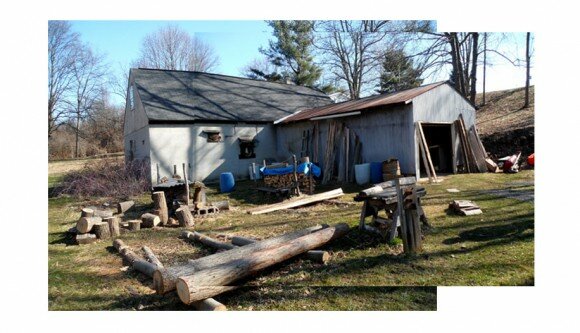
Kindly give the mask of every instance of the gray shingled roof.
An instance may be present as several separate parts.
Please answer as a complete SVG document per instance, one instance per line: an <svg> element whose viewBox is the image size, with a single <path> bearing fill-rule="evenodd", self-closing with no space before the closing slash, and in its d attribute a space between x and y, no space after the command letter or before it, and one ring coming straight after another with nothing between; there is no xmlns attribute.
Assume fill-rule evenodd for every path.
<svg viewBox="0 0 580 333"><path fill-rule="evenodd" d="M321 106L332 103L331 99L323 92L310 88L293 85L276 83L201 72L176 71L144 69L131 69L135 83L149 121L167 122L192 121L224 121L269 122L288 116L299 110Z"/></svg>

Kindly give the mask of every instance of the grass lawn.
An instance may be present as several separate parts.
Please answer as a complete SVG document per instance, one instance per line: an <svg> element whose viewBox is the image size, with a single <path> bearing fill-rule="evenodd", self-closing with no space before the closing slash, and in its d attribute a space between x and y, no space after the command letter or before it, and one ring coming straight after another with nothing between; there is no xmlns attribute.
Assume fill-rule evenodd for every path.
<svg viewBox="0 0 580 333"><path fill-rule="evenodd" d="M436 286L471 285L534 285L534 201L521 201L504 193L533 193L534 171L523 171L517 174L479 174L446 176L443 183L426 185L428 195L423 200L424 208L433 228L426 233L423 253L415 256L403 256L401 245L387 245L355 228L345 237L326 246L334 258L325 266L302 260L294 260L272 268L245 282L242 289L215 297L233 310L436 310ZM80 208L87 204L106 202L103 198L80 200L60 197L49 199L49 306L50 310L169 309L189 309L174 297L156 296L150 286L152 282L138 273L123 268L121 259L108 241L78 247L65 232L78 220ZM209 186L208 201L229 199L233 209L214 218L199 219L195 229L210 235L225 234L264 238L317 224L345 222L354 227L358 225L361 203L354 203L352 197L362 188L351 184L343 187L346 195L339 199L351 205L322 204L252 216L244 212L249 208L272 202L269 198L254 192L252 181L238 182L235 192L228 194L219 194L216 186ZM156 230L148 229L121 235L127 244L136 250L147 244L167 266L212 253L211 249L191 244L178 238L180 228L165 228ZM481 206L485 214L467 217L455 216L447 211L447 204L454 199L471 199ZM146 195L136 198L137 208L126 217L134 218L153 207L150 198ZM447 188L458 188L460 193L447 193ZM329 185L316 191L333 189Z"/></svg>

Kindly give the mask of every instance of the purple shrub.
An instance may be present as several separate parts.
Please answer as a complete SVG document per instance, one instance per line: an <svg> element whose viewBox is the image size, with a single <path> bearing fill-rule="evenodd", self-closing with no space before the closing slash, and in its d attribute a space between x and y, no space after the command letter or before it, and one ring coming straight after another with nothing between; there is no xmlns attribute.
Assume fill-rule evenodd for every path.
<svg viewBox="0 0 580 333"><path fill-rule="evenodd" d="M104 197L125 198L142 194L150 190L150 183L148 175L150 165L146 162L136 161L126 164L122 161L105 159L99 162L86 165L83 169L69 173L64 177L61 187L57 190L57 194L65 194L77 197Z"/></svg>

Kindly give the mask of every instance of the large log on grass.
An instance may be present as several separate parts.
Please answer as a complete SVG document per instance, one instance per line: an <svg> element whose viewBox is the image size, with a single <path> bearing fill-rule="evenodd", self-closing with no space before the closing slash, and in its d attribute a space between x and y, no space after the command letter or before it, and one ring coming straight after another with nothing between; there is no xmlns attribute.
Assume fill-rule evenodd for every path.
<svg viewBox="0 0 580 333"><path fill-rule="evenodd" d="M325 264L331 259L331 255L327 251L315 250L311 250L305 253L305 258L314 262ZM233 236L231 240L231 244L239 246L244 246L255 242L258 240L237 236Z"/></svg>
<svg viewBox="0 0 580 333"><path fill-rule="evenodd" d="M159 216L161 225L166 225L168 221L169 216L167 202L166 204L165 192L161 191L157 191L152 193L152 197L154 204L155 209Z"/></svg>
<svg viewBox="0 0 580 333"><path fill-rule="evenodd" d="M76 226L78 233L86 233L90 232L93 227L96 223L102 222L102 221L101 217L95 216L91 217L81 217L78 221L76 225Z"/></svg>
<svg viewBox="0 0 580 333"><path fill-rule="evenodd" d="M159 216L150 213L146 213L141 216L141 218L142 224L140 225L144 228L152 228L160 224L160 220Z"/></svg>
<svg viewBox="0 0 580 333"><path fill-rule="evenodd" d="M234 245L216 240L212 238L202 234L198 232L192 232L185 230L181 234L182 238L183 237L191 240L219 250L230 250L236 247Z"/></svg>
<svg viewBox="0 0 580 333"><path fill-rule="evenodd" d="M203 257L195 260L192 260L184 264L165 268L157 270L154 274L154 289L160 294L164 294L175 289L175 284L178 277L189 275L197 271L234 260L243 258L254 252L278 245L322 229L327 226L317 225L308 228L292 232L279 236L230 250Z"/></svg>
<svg viewBox="0 0 580 333"><path fill-rule="evenodd" d="M180 227L191 227L195 224L193 215L191 213L188 206L187 205L183 205L175 211L176 215L178 219Z"/></svg>
<svg viewBox="0 0 580 333"><path fill-rule="evenodd" d="M123 202L119 202L117 205L117 208L118 214L123 214L135 205L134 201L127 201Z"/></svg>
<svg viewBox="0 0 580 333"><path fill-rule="evenodd" d="M186 304L215 296L221 292L221 288L226 287L233 282L256 273L264 269L321 246L333 240L345 235L349 230L349 225L342 223L331 227L303 236L277 246L272 247L251 253L244 257L227 262L202 270L197 271L190 275L180 277L176 283L176 287L179 298ZM226 253L233 252L228 250Z"/></svg>
<svg viewBox="0 0 580 333"><path fill-rule="evenodd" d="M150 248L146 246L143 246L142 249L144 253L147 260L158 267L159 268L163 268L164 266Z"/></svg>

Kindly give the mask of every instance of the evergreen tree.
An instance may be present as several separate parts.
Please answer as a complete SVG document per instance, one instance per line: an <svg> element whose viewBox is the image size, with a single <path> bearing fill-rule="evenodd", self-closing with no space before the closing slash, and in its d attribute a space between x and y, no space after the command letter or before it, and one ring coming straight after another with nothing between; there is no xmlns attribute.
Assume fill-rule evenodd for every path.
<svg viewBox="0 0 580 333"><path fill-rule="evenodd" d="M420 86L424 80L420 78L422 72L414 66L412 59L408 58L403 49L391 49L385 52L382 64L379 93L389 93L402 90Z"/></svg>
<svg viewBox="0 0 580 333"><path fill-rule="evenodd" d="M257 68L250 68L250 72L259 77L265 80L283 82L288 80L298 85L315 87L322 74L322 69L315 64L312 53L313 39L313 30L314 22L310 21L293 20L291 21L268 21L268 25L273 29L274 40L270 40L269 45L267 49L260 49L260 52L265 55L269 62L281 71L279 72L266 73Z"/></svg>

